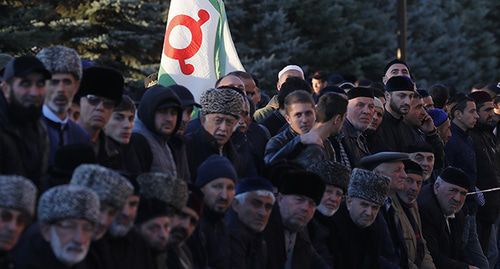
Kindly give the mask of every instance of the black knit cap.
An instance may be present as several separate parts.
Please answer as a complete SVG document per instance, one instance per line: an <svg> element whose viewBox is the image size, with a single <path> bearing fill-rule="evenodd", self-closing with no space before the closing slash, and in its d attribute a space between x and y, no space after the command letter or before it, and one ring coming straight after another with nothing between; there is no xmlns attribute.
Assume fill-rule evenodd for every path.
<svg viewBox="0 0 500 269"><path fill-rule="evenodd" d="M236 195L243 193L261 190L265 190L271 192L273 192L273 186L269 180L261 177L256 176L254 177L249 177L240 179L236 186Z"/></svg>
<svg viewBox="0 0 500 269"><path fill-rule="evenodd" d="M111 68L94 66L84 69L81 82L80 87L75 97L78 101L82 97L84 97L89 94L110 99L114 101L116 106L120 103L124 90L124 79L120 72Z"/></svg>
<svg viewBox="0 0 500 269"><path fill-rule="evenodd" d="M401 64L407 67L408 70L410 70L410 69L406 62L403 61L399 59L395 59L391 61L385 66L384 71L384 76L385 74L392 65L397 64Z"/></svg>
<svg viewBox="0 0 500 269"><path fill-rule="evenodd" d="M390 78L387 82L385 86L385 90L388 92L403 91L414 91L414 85L413 81L409 78L405 76L395 76Z"/></svg>
<svg viewBox="0 0 500 269"><path fill-rule="evenodd" d="M353 88L347 92L348 99L350 100L355 98L362 97L374 98L374 91L372 88L364 87L355 87Z"/></svg>
<svg viewBox="0 0 500 269"><path fill-rule="evenodd" d="M439 178L448 183L459 186L466 189L470 189L471 185L468 179L468 177L463 170L455 167L449 167L445 168L440 175Z"/></svg>
<svg viewBox="0 0 500 269"><path fill-rule="evenodd" d="M288 172L282 175L283 179L278 189L281 194L286 195L296 195L305 196L311 198L318 206L320 203L325 190L325 185L320 177L314 173L303 170L296 170Z"/></svg>
<svg viewBox="0 0 500 269"><path fill-rule="evenodd" d="M181 85L172 85L167 87L173 90L179 98L183 107L191 106L195 106L201 109L201 105L195 102L193 94L185 87Z"/></svg>

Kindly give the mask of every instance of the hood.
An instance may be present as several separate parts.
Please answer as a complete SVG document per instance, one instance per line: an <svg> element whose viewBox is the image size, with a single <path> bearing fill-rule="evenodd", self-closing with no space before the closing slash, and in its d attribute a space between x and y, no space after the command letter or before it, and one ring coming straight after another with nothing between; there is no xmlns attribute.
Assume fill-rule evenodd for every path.
<svg viewBox="0 0 500 269"><path fill-rule="evenodd" d="M175 128L174 133L177 132L182 120L182 108L180 99L170 87L165 87L160 85L156 85L147 89L140 102L138 110L138 117L150 131L155 132L155 124L154 122L155 112L159 106L166 104L171 104L178 111L177 115L177 120Z"/></svg>

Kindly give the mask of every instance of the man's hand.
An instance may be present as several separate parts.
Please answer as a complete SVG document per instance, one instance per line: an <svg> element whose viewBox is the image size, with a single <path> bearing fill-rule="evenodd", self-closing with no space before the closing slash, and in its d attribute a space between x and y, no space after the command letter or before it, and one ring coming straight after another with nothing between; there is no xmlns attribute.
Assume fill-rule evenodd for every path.
<svg viewBox="0 0 500 269"><path fill-rule="evenodd" d="M468 268L471 269L480 269L478 267L471 265L469 265Z"/></svg>
<svg viewBox="0 0 500 269"><path fill-rule="evenodd" d="M316 144L321 146L322 148L323 146L323 141L318 130L318 129L313 128L307 133L299 136L302 144Z"/></svg>
<svg viewBox="0 0 500 269"><path fill-rule="evenodd" d="M436 126L435 128L433 120L426 112L426 114L422 122L422 124L420 127L421 131L425 133L426 134L430 134L436 131Z"/></svg>

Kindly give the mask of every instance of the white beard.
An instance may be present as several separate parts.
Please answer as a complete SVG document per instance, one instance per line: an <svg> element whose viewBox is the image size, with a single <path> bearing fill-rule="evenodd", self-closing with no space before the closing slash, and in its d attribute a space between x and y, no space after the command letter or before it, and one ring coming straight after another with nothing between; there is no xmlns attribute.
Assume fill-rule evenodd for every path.
<svg viewBox="0 0 500 269"><path fill-rule="evenodd" d="M328 217L330 217L334 215L338 209L338 208L334 210L332 210L327 208L322 204L321 204L317 206L317 210L322 214Z"/></svg>
<svg viewBox="0 0 500 269"><path fill-rule="evenodd" d="M71 242L62 247L59 237L56 232L55 227L50 227L50 234L51 238L50 243L52 250L57 259L61 262L67 265L71 266L76 264L82 261L86 257L89 247L90 243L86 246L81 245L77 243ZM76 248L82 250L78 253L68 250L71 248Z"/></svg>

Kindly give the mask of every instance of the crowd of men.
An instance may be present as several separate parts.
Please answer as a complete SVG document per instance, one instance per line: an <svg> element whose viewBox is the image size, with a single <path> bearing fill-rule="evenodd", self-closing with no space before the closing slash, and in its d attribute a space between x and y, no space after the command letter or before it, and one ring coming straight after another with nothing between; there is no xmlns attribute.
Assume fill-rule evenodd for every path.
<svg viewBox="0 0 500 269"><path fill-rule="evenodd" d="M499 269L500 155L500 83L479 85L467 93L452 93L448 87L438 84L426 90L417 88L418 81L405 61L393 60L386 65L381 82L349 79L317 72L308 81L298 65L287 65L277 74L276 94L266 103L253 75L239 70L221 77L212 88L203 92L198 104L189 89L180 85L164 86L149 82L142 96L127 93L121 72L94 64L85 67L75 50L60 45L43 49L34 56L0 56L0 269L63 268L219 269L234 268L304 269L309 268L446 268Z"/></svg>

